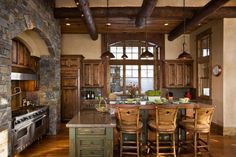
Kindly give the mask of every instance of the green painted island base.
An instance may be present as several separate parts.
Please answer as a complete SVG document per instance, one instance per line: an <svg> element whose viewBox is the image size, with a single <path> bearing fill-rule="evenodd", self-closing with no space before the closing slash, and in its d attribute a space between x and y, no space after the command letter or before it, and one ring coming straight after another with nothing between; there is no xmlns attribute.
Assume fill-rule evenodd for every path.
<svg viewBox="0 0 236 157"><path fill-rule="evenodd" d="M113 155L113 128L71 128L69 129L70 147L70 157L112 157Z"/></svg>
<svg viewBox="0 0 236 157"><path fill-rule="evenodd" d="M95 110L82 110L69 121L66 125L69 129L69 139L70 153L70 157L113 157L113 130L116 126L116 118L112 116L108 113L102 113Z"/></svg>

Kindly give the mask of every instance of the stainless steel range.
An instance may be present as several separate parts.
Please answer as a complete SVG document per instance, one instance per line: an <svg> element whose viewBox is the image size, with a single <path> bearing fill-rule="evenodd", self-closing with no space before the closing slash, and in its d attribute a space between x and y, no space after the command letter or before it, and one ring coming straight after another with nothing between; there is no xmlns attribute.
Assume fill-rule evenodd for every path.
<svg viewBox="0 0 236 157"><path fill-rule="evenodd" d="M14 154L18 153L23 150L32 143L36 140L42 137L47 132L48 128L48 107L44 106L28 106L12 112L12 118L13 116L12 125L12 132L13 152Z"/></svg>

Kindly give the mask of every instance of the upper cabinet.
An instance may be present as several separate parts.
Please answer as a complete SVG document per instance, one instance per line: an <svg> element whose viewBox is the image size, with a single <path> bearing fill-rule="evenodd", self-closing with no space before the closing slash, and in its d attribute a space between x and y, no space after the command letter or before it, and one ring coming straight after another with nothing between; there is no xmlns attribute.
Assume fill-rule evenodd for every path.
<svg viewBox="0 0 236 157"><path fill-rule="evenodd" d="M103 87L104 85L104 68L101 60L84 60L83 65L82 78L81 76L82 82L82 87Z"/></svg>
<svg viewBox="0 0 236 157"><path fill-rule="evenodd" d="M22 68L26 70L33 70L31 71L35 72L37 71L39 58L30 55L30 51L28 49L24 44L19 41L14 39L13 41L12 39L12 66L14 67L13 70L13 72L15 68Z"/></svg>
<svg viewBox="0 0 236 157"><path fill-rule="evenodd" d="M164 74L165 72L164 78L164 87L178 88L189 87L193 87L193 60L165 60L165 69Z"/></svg>

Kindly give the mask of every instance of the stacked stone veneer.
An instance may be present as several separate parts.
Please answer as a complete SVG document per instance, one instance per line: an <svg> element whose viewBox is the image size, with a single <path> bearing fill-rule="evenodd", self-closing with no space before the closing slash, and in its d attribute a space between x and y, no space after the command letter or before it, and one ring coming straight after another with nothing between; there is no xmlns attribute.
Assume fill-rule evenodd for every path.
<svg viewBox="0 0 236 157"><path fill-rule="evenodd" d="M9 135L8 137L10 142L11 116L11 82L10 78L11 68L11 53L12 39L27 30L31 30L37 32L41 38L45 41L49 51L49 56L41 56L40 65L40 89L38 92L40 100L40 105L49 105L50 129L50 134L56 134L58 130L58 122L60 122L60 53L60 42L61 38L59 22L54 19L52 7L53 3L53 0L0 0L0 130L4 130L6 127L9 131ZM11 156L11 143L9 142L9 156Z"/></svg>

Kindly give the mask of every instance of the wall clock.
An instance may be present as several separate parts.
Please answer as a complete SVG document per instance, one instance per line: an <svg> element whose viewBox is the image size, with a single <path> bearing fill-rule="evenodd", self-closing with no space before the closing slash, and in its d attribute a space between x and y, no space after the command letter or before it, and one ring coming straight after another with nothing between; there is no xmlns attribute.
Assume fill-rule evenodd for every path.
<svg viewBox="0 0 236 157"><path fill-rule="evenodd" d="M219 65L214 65L212 71L213 75L215 76L219 76L221 74L222 70L221 66Z"/></svg>

